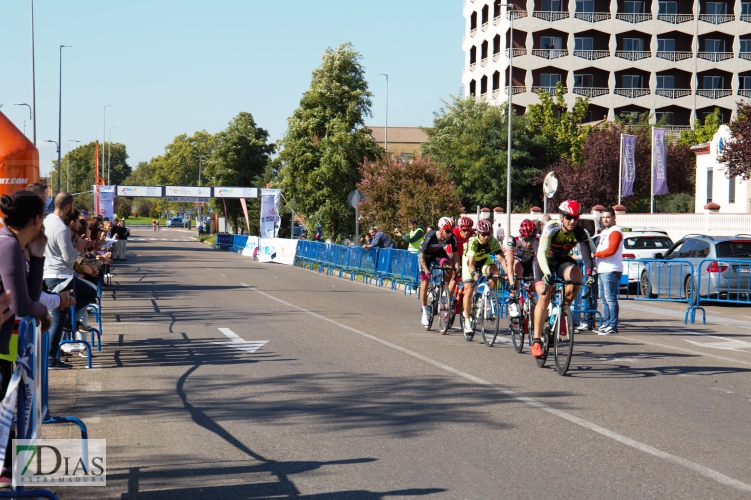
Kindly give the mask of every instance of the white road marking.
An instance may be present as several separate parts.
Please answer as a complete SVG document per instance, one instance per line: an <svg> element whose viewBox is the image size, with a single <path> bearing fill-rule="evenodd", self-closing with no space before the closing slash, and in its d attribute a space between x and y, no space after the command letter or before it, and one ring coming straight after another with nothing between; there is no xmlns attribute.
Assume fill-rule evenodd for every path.
<svg viewBox="0 0 751 500"><path fill-rule="evenodd" d="M747 349L751 348L751 342L734 339L729 339L722 337L706 335L707 337L721 339L721 342L711 342L703 343L685 339L685 341L697 346L726 350L730 350L738 352L748 352L739 349Z"/></svg>
<svg viewBox="0 0 751 500"><path fill-rule="evenodd" d="M645 340L642 337L638 338L633 338L619 334L616 338L626 340L635 343L639 343L661 347L668 350L672 350L689 353L698 356L704 356L711 357L731 363L737 363L751 366L751 362L741 360L693 350L680 348L673 345L668 345L656 342ZM695 333L693 332L685 332L688 333Z"/></svg>
<svg viewBox="0 0 751 500"><path fill-rule="evenodd" d="M156 238L150 238L150 241L156 241Z"/></svg>
<svg viewBox="0 0 751 500"><path fill-rule="evenodd" d="M227 276L223 274L221 274L221 276L226 278Z"/></svg>
<svg viewBox="0 0 751 500"><path fill-rule="evenodd" d="M229 338L234 341L242 341L244 340L240 337L230 329L228 328L218 328L219 331Z"/></svg>
<svg viewBox="0 0 751 500"><path fill-rule="evenodd" d="M173 238L172 241L180 241L176 238ZM182 241L186 241L188 240L184 240Z"/></svg>
<svg viewBox="0 0 751 500"><path fill-rule="evenodd" d="M161 238L161 241L168 241L168 239L166 238Z"/></svg>
<svg viewBox="0 0 751 500"><path fill-rule="evenodd" d="M244 283L240 283L240 285L245 287L249 287L250 286Z"/></svg>
<svg viewBox="0 0 751 500"><path fill-rule="evenodd" d="M228 328L218 328L218 330L230 339L230 341L218 342L211 342L214 344L230 347L241 350L245 352L254 353L269 341L247 341L243 339L230 329Z"/></svg>
<svg viewBox="0 0 751 500"><path fill-rule="evenodd" d="M481 385L491 387L510 397L611 439L615 441L689 470L724 485L746 492L751 492L751 485L732 478L707 467L640 442L581 418L549 406L534 399L524 396L509 389L457 369L433 359L380 338L348 326L326 317L280 299L256 289L255 291L268 298L362 336L427 363Z"/></svg>

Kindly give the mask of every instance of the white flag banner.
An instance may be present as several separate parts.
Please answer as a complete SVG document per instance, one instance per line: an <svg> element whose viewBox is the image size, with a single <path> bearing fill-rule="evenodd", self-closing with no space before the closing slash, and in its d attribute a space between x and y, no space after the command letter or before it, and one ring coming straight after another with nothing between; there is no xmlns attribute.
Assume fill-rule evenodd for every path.
<svg viewBox="0 0 751 500"><path fill-rule="evenodd" d="M261 238L277 238L279 227L281 223L281 218L279 214L279 210L281 195L281 189L261 189L260 229Z"/></svg>
<svg viewBox="0 0 751 500"><path fill-rule="evenodd" d="M115 186L99 186L100 197L99 214L104 218L111 220L114 218L114 208Z"/></svg>

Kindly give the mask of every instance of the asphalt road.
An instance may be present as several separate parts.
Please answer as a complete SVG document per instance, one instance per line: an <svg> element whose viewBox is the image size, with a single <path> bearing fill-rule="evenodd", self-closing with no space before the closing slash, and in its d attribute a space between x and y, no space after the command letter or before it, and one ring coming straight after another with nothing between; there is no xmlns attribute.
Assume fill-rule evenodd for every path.
<svg viewBox="0 0 751 500"><path fill-rule="evenodd" d="M748 425L751 406L751 309L734 307L708 307L708 325L683 325L683 305L623 302L621 336L578 335L569 376L559 377L550 366L540 370L529 353L516 354L505 336L492 349L483 345L479 335L470 344L456 328L446 336L422 330L418 300L397 293L288 266L261 263L185 240L186 230L160 232L138 231L104 298L104 344L90 371L75 357L76 369L51 373L51 413L78 415L88 424L91 438L107 438L107 488L56 488L61 498L188 499L304 498L317 499L448 498L747 498L751 496L751 430ZM73 427L45 426L45 437L74 437Z"/></svg>

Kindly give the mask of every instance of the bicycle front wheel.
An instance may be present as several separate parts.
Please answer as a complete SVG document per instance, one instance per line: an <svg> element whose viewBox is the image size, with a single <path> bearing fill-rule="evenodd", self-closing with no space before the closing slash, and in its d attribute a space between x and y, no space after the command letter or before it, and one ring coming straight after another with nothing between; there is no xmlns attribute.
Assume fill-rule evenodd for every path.
<svg viewBox="0 0 751 500"><path fill-rule="evenodd" d="M551 336L549 327L545 327L543 331L541 339L541 343L543 351L543 356L535 359L539 368L543 368L545 364L549 353L550 343L550 336ZM532 341L532 337L530 334L530 342Z"/></svg>
<svg viewBox="0 0 751 500"><path fill-rule="evenodd" d="M482 298L483 302L481 332L484 342L487 346L492 347L498 335L499 317L497 300L488 293L485 293Z"/></svg>
<svg viewBox="0 0 751 500"><path fill-rule="evenodd" d="M514 348L516 352L521 353L523 349L524 339L523 322L522 318L509 318L509 323L508 330L511 337Z"/></svg>
<svg viewBox="0 0 751 500"><path fill-rule="evenodd" d="M573 350L574 341L573 318L570 310L567 307L562 310L563 314L559 316L555 330L554 343L554 357L556 370L558 374L562 376L566 374L570 364Z"/></svg>
<svg viewBox="0 0 751 500"><path fill-rule="evenodd" d="M451 297L448 289L444 288L441 292L438 302L438 307L439 329L442 334L447 334L453 319L451 316L453 312L451 306Z"/></svg>

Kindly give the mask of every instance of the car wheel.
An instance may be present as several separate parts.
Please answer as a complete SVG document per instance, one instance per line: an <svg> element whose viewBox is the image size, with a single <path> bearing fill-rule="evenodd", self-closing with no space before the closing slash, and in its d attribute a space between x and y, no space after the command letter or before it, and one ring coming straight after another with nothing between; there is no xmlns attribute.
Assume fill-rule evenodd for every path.
<svg viewBox="0 0 751 500"><path fill-rule="evenodd" d="M690 275L685 277L683 285L683 298L688 299L691 297L691 292L692 288L691 281L691 277Z"/></svg>
<svg viewBox="0 0 751 500"><path fill-rule="evenodd" d="M641 275L639 283L640 291L641 296L648 298L653 298L657 296L653 292L650 281L648 277L648 274L645 270Z"/></svg>

